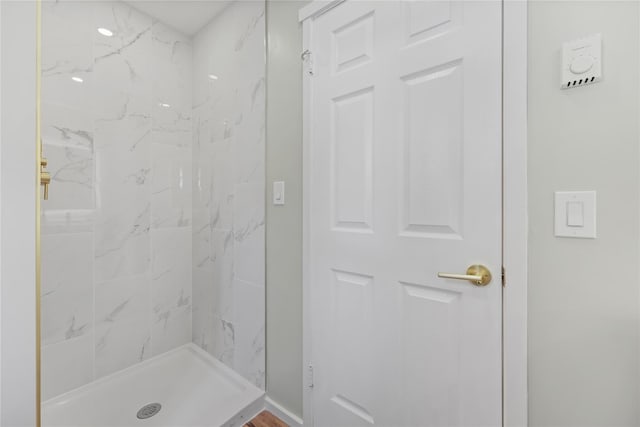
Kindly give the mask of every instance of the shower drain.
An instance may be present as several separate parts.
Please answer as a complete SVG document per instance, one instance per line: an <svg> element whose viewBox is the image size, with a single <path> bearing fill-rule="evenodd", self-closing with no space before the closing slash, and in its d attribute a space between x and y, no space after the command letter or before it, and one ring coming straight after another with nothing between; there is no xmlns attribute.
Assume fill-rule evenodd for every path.
<svg viewBox="0 0 640 427"><path fill-rule="evenodd" d="M151 403L142 407L137 413L137 418L140 419L146 419L151 417L155 415L160 411L162 407L160 403Z"/></svg>

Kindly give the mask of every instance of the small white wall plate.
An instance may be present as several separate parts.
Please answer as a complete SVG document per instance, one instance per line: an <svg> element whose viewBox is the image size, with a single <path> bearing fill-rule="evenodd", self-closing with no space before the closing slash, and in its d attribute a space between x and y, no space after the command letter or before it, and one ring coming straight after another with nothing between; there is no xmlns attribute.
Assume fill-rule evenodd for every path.
<svg viewBox="0 0 640 427"><path fill-rule="evenodd" d="M586 191L570 192L560 191L555 193L555 206L554 233L556 237L585 238L596 239L596 191Z"/></svg>
<svg viewBox="0 0 640 427"><path fill-rule="evenodd" d="M284 181L274 181L273 184L273 205L284 205L285 203L285 185Z"/></svg>
<svg viewBox="0 0 640 427"><path fill-rule="evenodd" d="M599 82L602 78L602 46L600 33L591 36L562 44L562 80L561 87L564 89L573 88Z"/></svg>

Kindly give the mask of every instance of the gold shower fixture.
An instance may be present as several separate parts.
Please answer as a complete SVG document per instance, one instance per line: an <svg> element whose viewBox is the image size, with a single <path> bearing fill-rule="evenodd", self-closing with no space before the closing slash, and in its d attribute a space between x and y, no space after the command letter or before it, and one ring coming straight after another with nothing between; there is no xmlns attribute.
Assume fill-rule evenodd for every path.
<svg viewBox="0 0 640 427"><path fill-rule="evenodd" d="M49 185L51 181L51 176L49 172L45 170L48 163L46 158L42 157L40 163L41 168L40 173L40 182L44 189L43 195L44 200L48 200L48 195Z"/></svg>

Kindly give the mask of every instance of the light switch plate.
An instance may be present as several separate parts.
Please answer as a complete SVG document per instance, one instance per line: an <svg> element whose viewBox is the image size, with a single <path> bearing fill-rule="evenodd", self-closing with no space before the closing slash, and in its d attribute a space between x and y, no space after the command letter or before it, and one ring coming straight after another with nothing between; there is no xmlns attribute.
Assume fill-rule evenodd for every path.
<svg viewBox="0 0 640 427"><path fill-rule="evenodd" d="M285 185L284 181L274 181L273 184L273 204L276 205L284 205L285 203Z"/></svg>
<svg viewBox="0 0 640 427"><path fill-rule="evenodd" d="M555 236L561 237L584 238L596 238L596 191L567 192L563 191L555 193Z"/></svg>

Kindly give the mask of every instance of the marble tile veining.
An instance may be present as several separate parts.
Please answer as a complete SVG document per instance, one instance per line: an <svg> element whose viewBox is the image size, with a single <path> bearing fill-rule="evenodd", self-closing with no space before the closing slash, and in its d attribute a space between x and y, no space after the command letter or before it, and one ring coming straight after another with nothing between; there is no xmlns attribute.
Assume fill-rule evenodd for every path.
<svg viewBox="0 0 640 427"><path fill-rule="evenodd" d="M150 120L135 117L113 122L100 122L95 132L96 154L96 218L95 222L96 238L95 252L96 264L96 280L101 281L143 273L149 270L150 258L151 196L151 163Z"/></svg>
<svg viewBox="0 0 640 427"><path fill-rule="evenodd" d="M191 341L192 334L191 330L192 302L191 229L186 227L170 229L159 229L152 232L153 251L152 266L151 298L152 308L152 349L154 355L161 353Z"/></svg>
<svg viewBox="0 0 640 427"><path fill-rule="evenodd" d="M237 367L235 362L236 344L235 339L235 327L233 322L214 315L212 324L213 332L213 340L212 349L208 351L218 359L230 367L237 370Z"/></svg>
<svg viewBox="0 0 640 427"><path fill-rule="evenodd" d="M95 297L95 365L96 377L101 377L125 368L143 360L151 356L151 326L149 321L151 310L150 292L151 280L149 275L140 275L96 284Z"/></svg>
<svg viewBox="0 0 640 427"><path fill-rule="evenodd" d="M150 201L141 200L129 206L125 206L118 212L107 215L102 213L96 221L95 228L95 280L108 280L143 273L149 271L151 254L150 225Z"/></svg>
<svg viewBox="0 0 640 427"><path fill-rule="evenodd" d="M58 0L43 3L42 135L44 152L52 178L49 200L42 203L43 317L43 396L52 397L192 340L192 136L191 103L192 57L191 40L122 2ZM96 28L106 28L113 32L112 38L99 33Z"/></svg>
<svg viewBox="0 0 640 427"><path fill-rule="evenodd" d="M265 385L264 269L265 107L264 2L232 2L212 23L191 39L122 2L61 0L43 3L43 143L52 176L51 199L43 204L43 396L51 397L132 365L192 340L261 388ZM110 38L95 30L106 27L114 33Z"/></svg>
<svg viewBox="0 0 640 427"><path fill-rule="evenodd" d="M192 261L193 267L197 269L211 271L212 269L212 232L209 211L205 209L198 209L193 212L192 245Z"/></svg>
<svg viewBox="0 0 640 427"><path fill-rule="evenodd" d="M225 140L215 144L207 151L211 153L212 159L210 163L212 178L211 207L211 224L212 228L229 229L233 228L234 214L234 207L236 194L234 185L235 155L235 145L234 140Z"/></svg>
<svg viewBox="0 0 640 427"><path fill-rule="evenodd" d="M78 233L76 234L61 234L43 235L41 243L42 259L42 294L41 298L42 328L42 345L48 345L90 334L93 329L93 285L92 281L93 271L93 259L92 255L93 239L93 233Z"/></svg>
<svg viewBox="0 0 640 427"><path fill-rule="evenodd" d="M41 97L44 102L84 111L91 105L93 64L93 46L92 42L94 29L93 24L93 6L87 2L77 1L59 1L55 2L43 2L42 9L43 18L42 23L43 44L42 55L42 88ZM43 112L52 112L52 110L43 108ZM43 119L47 120L47 114L43 114Z"/></svg>
<svg viewBox="0 0 640 427"><path fill-rule="evenodd" d="M96 119L102 121L120 120L133 116L151 118L153 58L152 51L151 18L119 2L97 2L95 6L95 14L100 16L100 25L111 29L114 33L113 37L105 37L94 30L94 59L93 82L95 89L93 95L93 107Z"/></svg>
<svg viewBox="0 0 640 427"><path fill-rule="evenodd" d="M236 370L260 388L264 388L265 360L265 321L264 288L247 282L236 280L234 284L236 302L234 310L236 349L234 356L234 365Z"/></svg>
<svg viewBox="0 0 640 427"><path fill-rule="evenodd" d="M214 348L214 333L213 329L214 315L214 290L212 283L210 271L193 267L193 310L192 341L211 354Z"/></svg>
<svg viewBox="0 0 640 427"><path fill-rule="evenodd" d="M153 144L151 149L152 153L151 178L152 184L151 193L151 222L153 228L180 227L187 227L191 225L192 215L192 155L190 147L175 146L162 144Z"/></svg>
<svg viewBox="0 0 640 427"><path fill-rule="evenodd" d="M234 319L233 313L234 301L234 238L232 230L221 230L217 229L212 231L212 271L210 275L212 281L214 302L212 309L214 314L220 318L229 320Z"/></svg>
<svg viewBox="0 0 640 427"><path fill-rule="evenodd" d="M234 223L233 227L234 241L234 278L258 285L264 285L265 268L264 263L265 258L264 239L265 228L264 217L264 184L260 183L236 184L234 211Z"/></svg>
<svg viewBox="0 0 640 427"><path fill-rule="evenodd" d="M93 219L94 197L94 153L92 116L85 111L59 104L43 102L42 134L43 156L48 160L47 169L51 176L50 199L41 203L43 216L42 227L43 233L91 231L91 223Z"/></svg>
<svg viewBox="0 0 640 427"><path fill-rule="evenodd" d="M265 110L264 29L264 4L257 2L236 2L231 5L209 25L196 35L193 46L194 79L193 108L193 261L194 272L193 341L261 388L265 387L264 327L264 268ZM208 78L212 73L217 79Z"/></svg>
<svg viewBox="0 0 640 427"><path fill-rule="evenodd" d="M191 71L192 54L191 44L188 38L163 24L155 22L152 29L153 45L153 120L154 142L173 145L190 146L192 129L191 116Z"/></svg>

